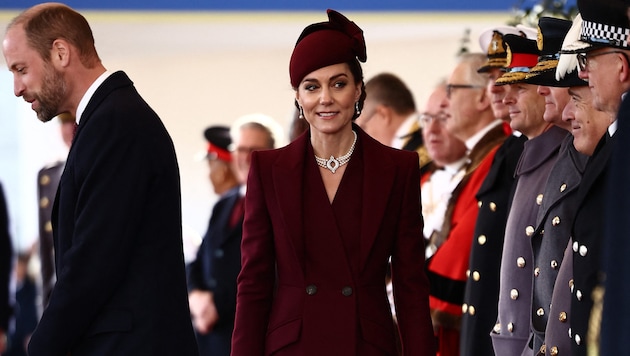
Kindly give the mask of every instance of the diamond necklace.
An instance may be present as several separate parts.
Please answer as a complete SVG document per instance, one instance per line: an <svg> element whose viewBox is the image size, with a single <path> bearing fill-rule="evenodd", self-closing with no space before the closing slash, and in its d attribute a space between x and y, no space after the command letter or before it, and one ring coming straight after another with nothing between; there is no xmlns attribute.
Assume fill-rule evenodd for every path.
<svg viewBox="0 0 630 356"><path fill-rule="evenodd" d="M357 134L353 129L354 140L348 152L345 155L335 158L332 154L329 159L322 158L314 155L317 163L319 167L325 168L329 170L334 174L337 169L349 162L354 150L357 139Z"/></svg>

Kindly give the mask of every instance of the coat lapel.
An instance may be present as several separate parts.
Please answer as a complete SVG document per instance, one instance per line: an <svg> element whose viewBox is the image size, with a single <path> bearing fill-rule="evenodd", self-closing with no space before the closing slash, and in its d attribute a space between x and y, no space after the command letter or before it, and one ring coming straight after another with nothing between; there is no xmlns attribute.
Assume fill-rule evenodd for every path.
<svg viewBox="0 0 630 356"><path fill-rule="evenodd" d="M364 166L363 201L362 209L361 246L361 266L365 266L367 260L380 228L387 206L388 199L397 173L394 163L389 155L384 154L388 151L378 147L380 144L357 127L353 127L357 132L362 142L362 150Z"/></svg>

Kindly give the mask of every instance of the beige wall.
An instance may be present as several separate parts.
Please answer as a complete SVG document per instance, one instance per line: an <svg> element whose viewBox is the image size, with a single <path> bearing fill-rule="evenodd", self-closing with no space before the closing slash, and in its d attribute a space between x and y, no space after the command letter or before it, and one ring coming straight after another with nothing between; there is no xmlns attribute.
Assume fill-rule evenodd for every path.
<svg viewBox="0 0 630 356"><path fill-rule="evenodd" d="M92 26L99 54L108 70L126 70L144 97L163 119L175 142L181 169L184 224L200 234L204 232L211 207L216 197L211 193L205 164L194 160L195 153L204 148L203 129L212 124L228 124L238 116L255 112L272 115L287 129L293 108L293 96L288 77L288 60L295 41L304 26L310 23L326 20L325 12L317 13L119 13L84 12ZM489 13L451 14L411 13L345 13L363 29L367 44L368 61L364 66L366 79L382 71L398 74L410 87L421 110L433 85L450 71L466 29L470 29L470 50L479 52L478 35L483 29L504 23L509 19L510 13ZM12 83L2 75L0 94L12 93ZM14 220L23 225L36 218L17 212ZM0 28L2 32L13 13L0 13ZM18 135L29 136L29 130L18 130ZM3 115L0 109L0 120L14 120ZM0 68L6 68L4 58L0 58ZM23 177L26 182L34 182L34 177ZM24 110L21 100L12 100ZM30 159L45 161L44 156ZM27 239L33 236L29 233L23 233ZM33 166L41 166L40 162L34 162Z"/></svg>

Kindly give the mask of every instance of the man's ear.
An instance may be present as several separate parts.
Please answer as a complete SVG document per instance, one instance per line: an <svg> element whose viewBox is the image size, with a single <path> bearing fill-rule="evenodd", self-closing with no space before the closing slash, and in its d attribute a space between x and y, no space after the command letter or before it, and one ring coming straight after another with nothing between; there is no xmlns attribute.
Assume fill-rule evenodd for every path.
<svg viewBox="0 0 630 356"><path fill-rule="evenodd" d="M70 47L68 42L62 39L57 39L52 43L51 54L51 60L54 65L62 68L68 66L70 62L71 47Z"/></svg>

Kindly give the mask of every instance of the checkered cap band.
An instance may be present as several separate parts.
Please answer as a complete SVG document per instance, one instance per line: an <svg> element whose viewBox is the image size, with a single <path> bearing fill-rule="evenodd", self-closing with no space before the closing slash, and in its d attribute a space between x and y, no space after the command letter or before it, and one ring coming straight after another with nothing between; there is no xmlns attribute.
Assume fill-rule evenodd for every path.
<svg viewBox="0 0 630 356"><path fill-rule="evenodd" d="M580 37L580 40L593 44L599 44L621 48L630 48L630 44L628 40L630 36L630 29L583 20Z"/></svg>

